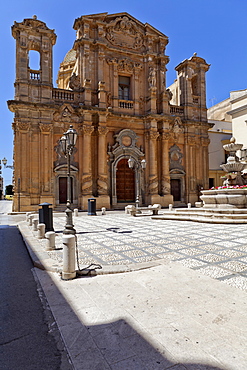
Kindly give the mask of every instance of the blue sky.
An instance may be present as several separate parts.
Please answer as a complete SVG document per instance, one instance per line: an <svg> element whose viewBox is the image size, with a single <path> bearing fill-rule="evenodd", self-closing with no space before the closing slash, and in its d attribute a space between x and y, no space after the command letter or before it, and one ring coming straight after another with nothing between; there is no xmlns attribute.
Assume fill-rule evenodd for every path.
<svg viewBox="0 0 247 370"><path fill-rule="evenodd" d="M0 94L1 127L0 144L0 160L5 156L8 160L8 164L12 164L13 140L12 128L13 114L8 110L6 101L14 98L15 62L15 42L11 34L11 27L15 21L22 22L24 18L31 18L35 14L38 18L46 23L49 28L54 29L57 35L57 42L54 48L54 86L56 79L58 68L68 50L72 47L75 36L75 32L72 27L75 19L83 15L105 12L112 13L127 12L142 22L151 24L170 38L166 53L170 58L167 75L167 87L177 78L174 69L181 61L192 56L194 52L205 59L211 66L207 76L207 103L208 107L229 97L229 91L247 89L247 41L246 34L247 0L156 0L152 1L142 0L127 0L123 1L103 0L86 1L82 0L35 0L11 0L2 2L0 17L1 30L0 37L1 46L0 69L0 79L1 83ZM2 169L2 174L6 185L11 183L12 173L11 169Z"/></svg>

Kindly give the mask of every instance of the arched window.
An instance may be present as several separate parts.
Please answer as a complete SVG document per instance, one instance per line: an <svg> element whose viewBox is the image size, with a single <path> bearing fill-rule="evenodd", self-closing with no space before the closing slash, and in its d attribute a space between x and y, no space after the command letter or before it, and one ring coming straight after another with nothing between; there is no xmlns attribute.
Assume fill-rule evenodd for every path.
<svg viewBox="0 0 247 370"><path fill-rule="evenodd" d="M40 72L39 74L40 68L40 54L39 52L34 50L30 50L29 53L29 67L28 65L30 72L30 79L35 80L40 80Z"/></svg>

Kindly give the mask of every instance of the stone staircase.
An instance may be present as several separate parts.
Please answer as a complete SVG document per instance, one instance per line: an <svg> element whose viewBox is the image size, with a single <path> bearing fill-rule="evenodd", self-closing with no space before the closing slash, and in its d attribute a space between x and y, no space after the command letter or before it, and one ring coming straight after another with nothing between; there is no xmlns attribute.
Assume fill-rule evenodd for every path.
<svg viewBox="0 0 247 370"><path fill-rule="evenodd" d="M247 224L247 208L241 209L223 209L215 208L211 209L207 208L186 208L188 209L182 208L184 209L173 209L172 211L166 210L161 214L150 217L155 220L168 220L185 221L189 221L209 223L234 224Z"/></svg>

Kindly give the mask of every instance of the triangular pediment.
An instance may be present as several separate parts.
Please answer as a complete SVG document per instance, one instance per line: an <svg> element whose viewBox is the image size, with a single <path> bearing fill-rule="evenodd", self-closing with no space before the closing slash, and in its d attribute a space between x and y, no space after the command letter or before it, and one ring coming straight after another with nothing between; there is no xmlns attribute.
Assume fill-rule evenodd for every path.
<svg viewBox="0 0 247 370"><path fill-rule="evenodd" d="M168 41L168 37L147 23L143 23L128 13L126 12L112 14L102 13L83 16L77 19L74 24L74 29L78 29L82 24L95 22L99 23L104 31L104 35L109 44L118 47L130 49L138 51L144 51L146 47L146 36L156 39L161 39L165 46Z"/></svg>

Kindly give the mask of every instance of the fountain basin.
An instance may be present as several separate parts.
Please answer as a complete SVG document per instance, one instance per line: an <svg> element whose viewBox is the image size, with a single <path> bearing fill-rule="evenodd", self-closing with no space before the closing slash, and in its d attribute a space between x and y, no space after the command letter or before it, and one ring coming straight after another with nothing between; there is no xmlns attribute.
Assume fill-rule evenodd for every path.
<svg viewBox="0 0 247 370"><path fill-rule="evenodd" d="M203 207L206 208L246 208L247 206L247 188L225 188L223 189L218 189L202 190L202 196L200 197L203 202Z"/></svg>

